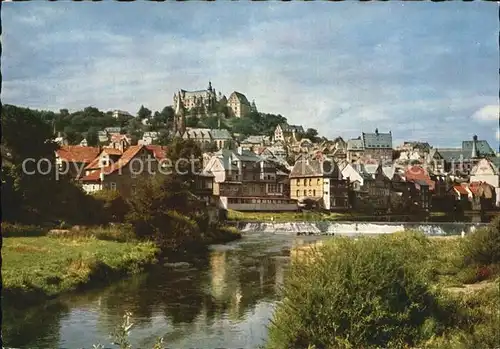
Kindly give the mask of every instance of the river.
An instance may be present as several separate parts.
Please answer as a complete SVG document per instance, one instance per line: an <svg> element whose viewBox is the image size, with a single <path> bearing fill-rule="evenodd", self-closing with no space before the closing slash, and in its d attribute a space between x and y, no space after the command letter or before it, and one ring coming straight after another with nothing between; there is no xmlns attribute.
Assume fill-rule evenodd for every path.
<svg viewBox="0 0 500 349"><path fill-rule="evenodd" d="M265 343L267 329L289 259L289 250L297 245L311 243L321 239L332 238L327 236L304 236L298 237L293 234L263 233L248 231L242 240L225 245L213 246L208 257L196 265L159 266L148 272L113 284L107 287L76 294L65 295L32 308L22 308L20 304L3 303L3 338L5 347L24 348L92 348L93 343L112 348L110 335L122 321L125 312L131 312L134 324L130 334L130 341L134 348L150 348L158 337L163 337L165 345L169 348L183 349L192 348L257 348ZM463 228L456 226L452 234L457 234ZM436 232L435 227L428 232Z"/></svg>
<svg viewBox="0 0 500 349"><path fill-rule="evenodd" d="M181 265L157 267L147 273L118 282L108 287L79 294L66 295L33 308L21 309L19 305L3 304L3 338L5 347L26 348L92 348L93 344L102 344L106 347L112 347L110 335L121 322L125 312L131 312L134 325L130 333L130 341L134 348L150 348L158 337L163 337L165 345L170 348L257 348L265 342L267 328L288 261L288 250L296 244L312 242L326 237L297 237L286 235L250 233L241 240L230 244L213 246L207 260L196 267Z"/></svg>

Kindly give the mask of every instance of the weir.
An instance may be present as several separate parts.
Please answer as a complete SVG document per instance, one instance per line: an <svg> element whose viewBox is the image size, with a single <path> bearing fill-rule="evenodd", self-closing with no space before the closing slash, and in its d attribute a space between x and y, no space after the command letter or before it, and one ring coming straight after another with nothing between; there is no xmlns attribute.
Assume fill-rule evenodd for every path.
<svg viewBox="0 0 500 349"><path fill-rule="evenodd" d="M429 236L443 236L467 234L482 226L487 226L487 223L474 223L456 222L438 223L418 222L414 223L404 222L339 222L318 221L314 222L237 222L237 228L243 233L261 233L284 234L298 235L302 234L307 235L364 235L387 234L403 231L420 231Z"/></svg>

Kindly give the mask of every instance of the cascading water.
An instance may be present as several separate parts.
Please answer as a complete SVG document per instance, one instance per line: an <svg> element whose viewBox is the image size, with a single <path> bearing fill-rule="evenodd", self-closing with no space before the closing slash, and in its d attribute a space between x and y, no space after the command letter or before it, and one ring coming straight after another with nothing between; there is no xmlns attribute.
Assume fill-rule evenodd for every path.
<svg viewBox="0 0 500 349"><path fill-rule="evenodd" d="M467 234L482 226L487 225L480 223L414 223L396 222L390 223L368 222L331 222L322 221L318 222L285 222L281 223L275 222L263 222L241 223L239 225L240 230L244 233L249 233L256 232L260 233L289 234L296 235L300 234L313 235L327 234L330 235L364 235L387 234L403 231L407 231L411 230L420 231L429 236L460 235L463 233Z"/></svg>

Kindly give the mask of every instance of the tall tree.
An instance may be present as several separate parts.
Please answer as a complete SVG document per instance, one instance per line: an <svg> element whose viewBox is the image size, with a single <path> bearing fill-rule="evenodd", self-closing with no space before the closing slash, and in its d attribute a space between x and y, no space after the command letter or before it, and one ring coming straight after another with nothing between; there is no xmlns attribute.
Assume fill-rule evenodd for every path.
<svg viewBox="0 0 500 349"><path fill-rule="evenodd" d="M152 114L151 110L150 110L142 105L141 106L138 112L137 113L137 117L141 120L148 118L150 118Z"/></svg>
<svg viewBox="0 0 500 349"><path fill-rule="evenodd" d="M98 129L95 127L90 127L87 133L86 138L88 146L96 147L99 143L98 133Z"/></svg>
<svg viewBox="0 0 500 349"><path fill-rule="evenodd" d="M317 130L312 128L308 128L305 133L304 138L306 138L312 141L312 142L316 141L318 135L318 131Z"/></svg>

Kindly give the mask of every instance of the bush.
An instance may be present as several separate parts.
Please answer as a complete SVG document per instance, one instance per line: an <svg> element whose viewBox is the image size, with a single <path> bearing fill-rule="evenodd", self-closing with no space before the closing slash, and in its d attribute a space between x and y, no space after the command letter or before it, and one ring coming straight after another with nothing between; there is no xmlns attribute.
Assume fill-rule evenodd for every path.
<svg viewBox="0 0 500 349"><path fill-rule="evenodd" d="M487 227L478 229L473 233L466 237L465 243L463 245L463 250L464 262L468 265L483 265L500 264L500 215L497 215Z"/></svg>
<svg viewBox="0 0 500 349"><path fill-rule="evenodd" d="M268 348L306 348L310 345L314 345L318 348L336 348L401 347L412 345L439 333L453 321L454 317L448 315L454 311L452 304L443 305L437 301L438 290L432 290L428 283L428 268L420 262L429 254L428 249L429 240L422 235L414 234L397 234L393 236L385 236L355 240L346 238L335 238L331 243L312 251L313 263L293 262L290 273L283 290L283 301L278 305L269 333Z"/></svg>
<svg viewBox="0 0 500 349"><path fill-rule="evenodd" d="M93 194L93 197L98 200L102 204L103 208L103 219L107 222L123 222L127 213L128 213L129 207L125 199L121 196L119 192L115 190L102 190Z"/></svg>

